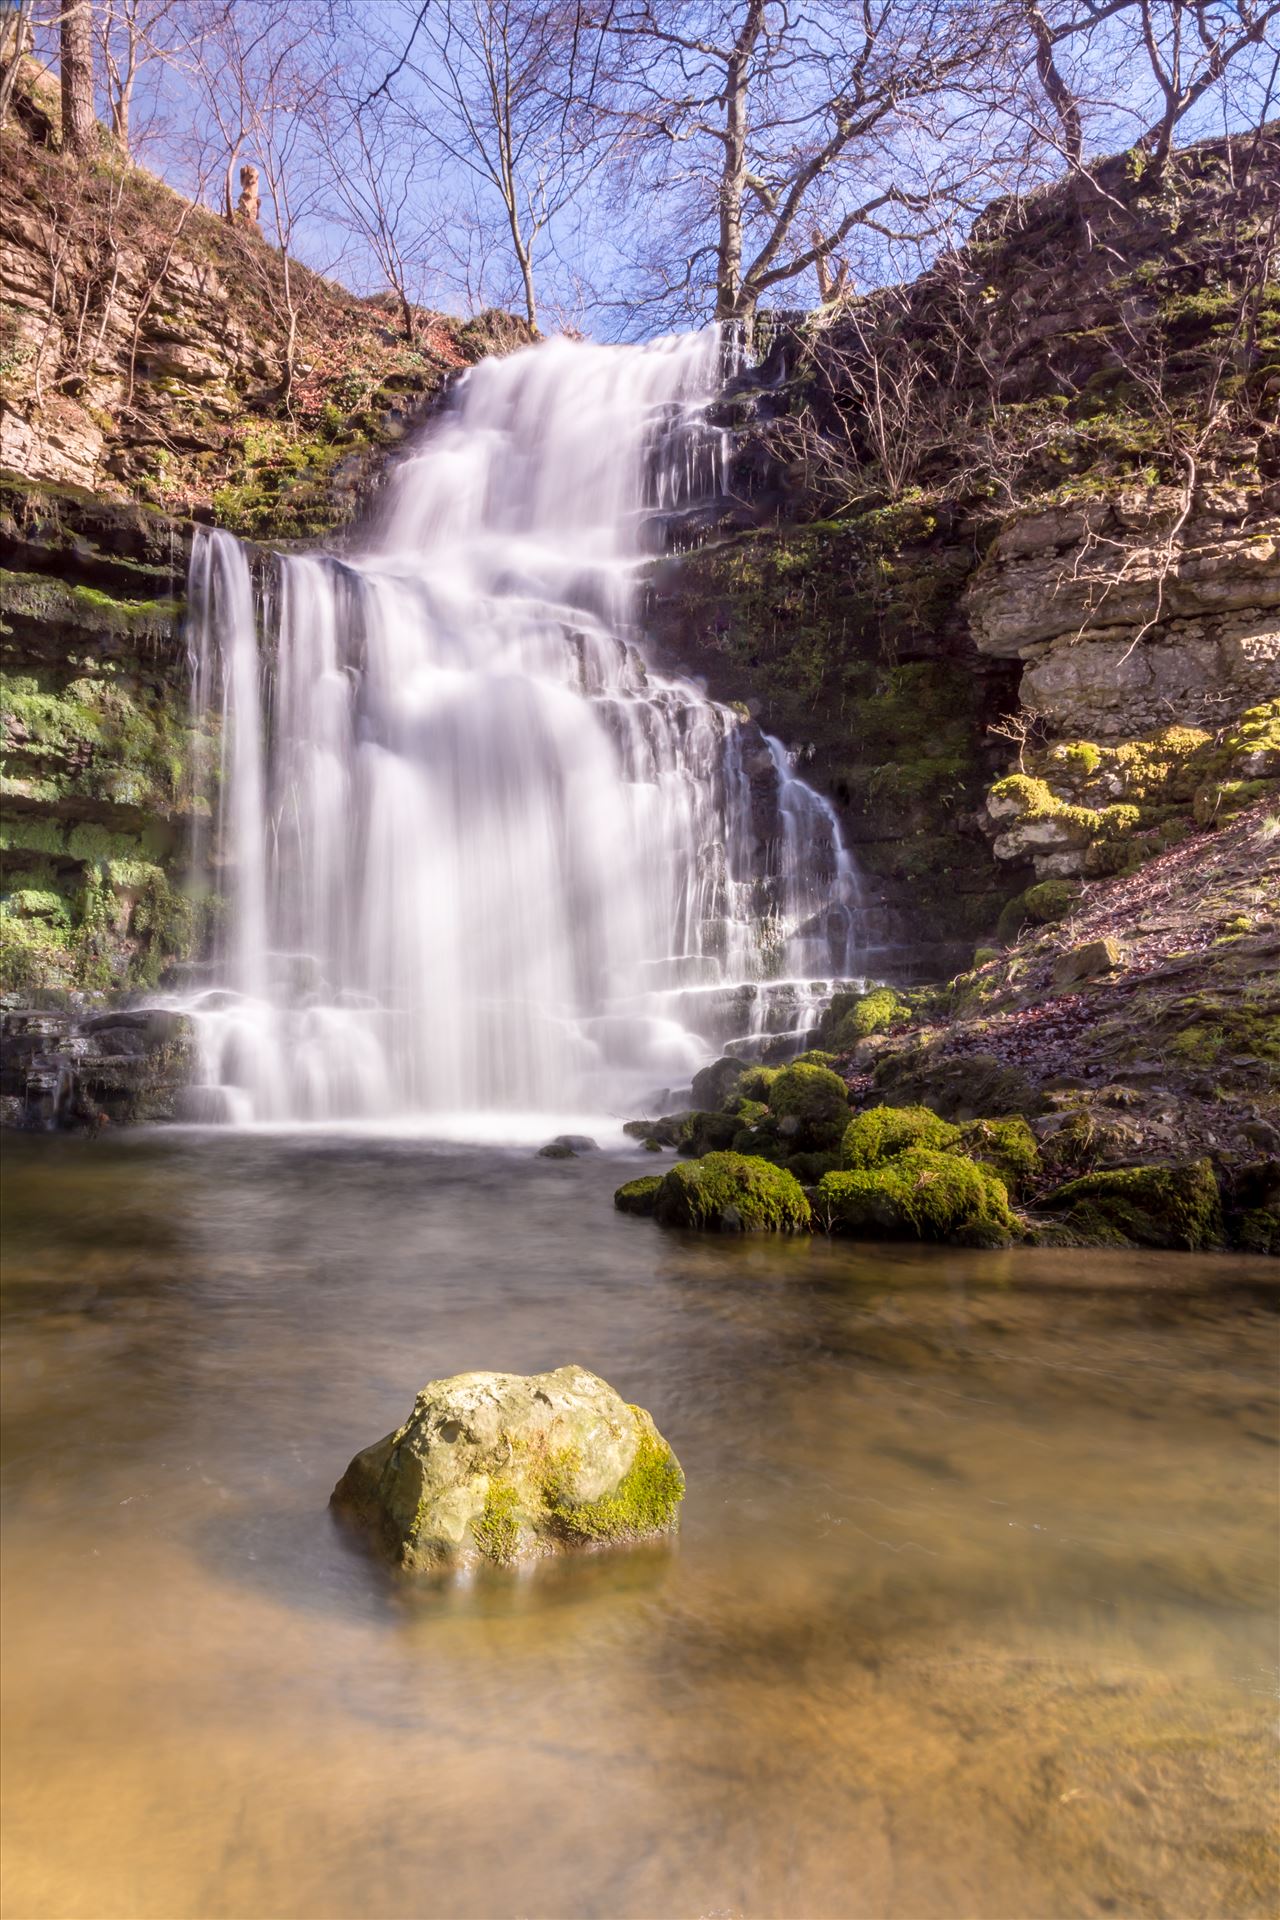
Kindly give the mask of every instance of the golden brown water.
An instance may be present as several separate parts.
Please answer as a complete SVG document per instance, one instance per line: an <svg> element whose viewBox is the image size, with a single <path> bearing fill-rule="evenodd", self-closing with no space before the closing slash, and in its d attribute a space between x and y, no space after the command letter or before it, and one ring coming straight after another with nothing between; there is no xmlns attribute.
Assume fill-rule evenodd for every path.
<svg viewBox="0 0 1280 1920"><path fill-rule="evenodd" d="M793 1916L796 1920L1265 1915L1278 1901L1274 1832L1278 1444L1274 1266L1250 1259L919 1251L675 1238L610 1210L620 1163L313 1139L156 1137L10 1144L5 1157L5 1920L82 1916ZM425 1379L470 1367L539 1370L578 1359L653 1411L690 1478L677 1547L577 1560L416 1597L396 1590L332 1526L326 1498L351 1454L400 1419Z"/></svg>

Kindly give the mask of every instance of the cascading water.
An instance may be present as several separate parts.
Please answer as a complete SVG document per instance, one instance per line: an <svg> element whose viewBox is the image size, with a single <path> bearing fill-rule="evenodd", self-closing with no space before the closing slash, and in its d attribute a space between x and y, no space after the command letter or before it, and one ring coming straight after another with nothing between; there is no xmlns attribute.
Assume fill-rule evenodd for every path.
<svg viewBox="0 0 1280 1920"><path fill-rule="evenodd" d="M223 532L200 535L190 578L196 701L202 726L222 739L214 847L227 901L218 986L194 1001L206 1080L234 1119L332 1119L473 1111L616 1112L661 1084L679 1084L722 1045L749 1053L762 1032L805 1027L822 984L857 967L857 884L830 806L791 772L784 750L737 713L647 666L636 628L638 565L672 516L720 493L724 446L704 415L721 377L721 342L710 332L631 349L553 342L475 367L459 382L451 409L395 474L375 547L358 558L279 558L256 589L248 552Z"/></svg>

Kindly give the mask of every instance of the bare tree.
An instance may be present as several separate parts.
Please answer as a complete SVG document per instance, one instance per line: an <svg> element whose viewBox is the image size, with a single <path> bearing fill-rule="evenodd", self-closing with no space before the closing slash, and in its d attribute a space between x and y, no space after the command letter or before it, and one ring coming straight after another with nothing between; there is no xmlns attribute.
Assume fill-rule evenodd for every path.
<svg viewBox="0 0 1280 1920"><path fill-rule="evenodd" d="M7 5L0 9L0 129L5 125L24 58L31 50L33 39L32 21L34 10L34 0L15 0L14 4Z"/></svg>
<svg viewBox="0 0 1280 1920"><path fill-rule="evenodd" d="M60 21L60 66L63 148L77 157L91 152L95 133L93 62L93 24L91 0L64 0Z"/></svg>
<svg viewBox="0 0 1280 1920"><path fill-rule="evenodd" d="M94 29L104 74L113 135L127 154L131 154L130 139L131 113L137 82L144 69L156 61L176 63L195 54L184 0L100 0Z"/></svg>
<svg viewBox="0 0 1280 1920"><path fill-rule="evenodd" d="M709 295L717 319L748 322L763 298L810 276L829 288L852 238L860 233L888 243L943 230L957 199L993 161L973 101L983 62L999 59L989 11L968 0L868 0L856 8L826 0L799 9L774 0L618 0L613 31L627 53L627 123L622 148L629 179L639 154L647 161L669 237L687 242L681 269L669 284L695 313Z"/></svg>
<svg viewBox="0 0 1280 1920"><path fill-rule="evenodd" d="M1274 43L1280 0L1013 0L1003 23L1012 40L1028 38L1037 80L1057 122L1056 144L1072 170L1082 169L1087 128L1092 120L1105 145L1118 145L1137 124L1136 145L1159 171L1167 163L1179 125L1211 96L1227 97L1233 83L1249 70L1250 59Z"/></svg>
<svg viewBox="0 0 1280 1920"><path fill-rule="evenodd" d="M538 308L535 263L548 228L583 188L601 161L598 116L613 0L590 6L582 0L434 0L434 4L415 9L397 71L417 84L398 93L404 116L417 139L424 138L493 196L517 273L529 326L537 330Z"/></svg>
<svg viewBox="0 0 1280 1920"><path fill-rule="evenodd" d="M407 342L415 339L417 309L422 303L436 245L436 224L425 178L431 155L402 123L398 111L393 118L384 99L370 100L367 91L344 88L341 123L336 129L333 187L347 227L364 245L399 306L402 331Z"/></svg>

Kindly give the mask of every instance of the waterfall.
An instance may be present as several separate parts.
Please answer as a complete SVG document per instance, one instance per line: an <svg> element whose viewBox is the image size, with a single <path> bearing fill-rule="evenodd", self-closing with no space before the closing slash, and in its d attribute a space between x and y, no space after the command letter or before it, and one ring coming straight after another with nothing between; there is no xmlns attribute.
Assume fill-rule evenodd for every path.
<svg viewBox="0 0 1280 1920"><path fill-rule="evenodd" d="M193 998L206 1081L240 1120L335 1119L477 1111L618 1112L658 1087L680 1085L721 1046L750 1053L769 1032L802 1032L825 985L857 970L857 880L831 807L793 772L784 749L745 717L647 664L638 622L640 562L663 545L672 520L721 494L726 445L705 415L721 379L721 342L711 331L636 348L553 341L470 369L414 453L397 466L366 552L258 560L227 533L201 532L193 555L190 595L195 696L202 730L219 740L212 867L224 907L216 986Z"/></svg>

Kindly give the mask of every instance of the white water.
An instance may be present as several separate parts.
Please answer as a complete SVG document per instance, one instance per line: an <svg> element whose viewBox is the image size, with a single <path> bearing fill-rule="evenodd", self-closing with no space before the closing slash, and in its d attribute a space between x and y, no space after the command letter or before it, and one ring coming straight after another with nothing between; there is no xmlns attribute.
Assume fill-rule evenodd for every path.
<svg viewBox="0 0 1280 1920"><path fill-rule="evenodd" d="M215 855L227 904L217 988L194 999L206 1080L234 1119L317 1121L468 1112L617 1113L660 1087L678 1086L725 1045L750 1053L762 1034L805 1030L826 986L858 968L858 888L830 806L792 773L783 749L735 712L647 666L636 625L638 563L661 543L663 519L720 492L724 445L702 416L720 381L720 342L712 331L633 349L552 342L468 372L448 413L396 472L375 547L356 558L281 558L255 591L248 552L226 533L201 534L192 560L191 597L198 717L221 732Z"/></svg>

